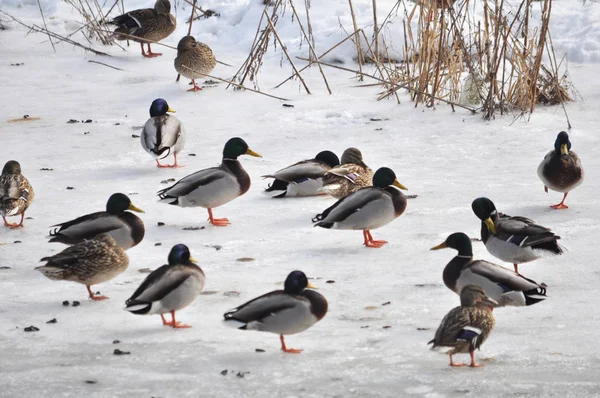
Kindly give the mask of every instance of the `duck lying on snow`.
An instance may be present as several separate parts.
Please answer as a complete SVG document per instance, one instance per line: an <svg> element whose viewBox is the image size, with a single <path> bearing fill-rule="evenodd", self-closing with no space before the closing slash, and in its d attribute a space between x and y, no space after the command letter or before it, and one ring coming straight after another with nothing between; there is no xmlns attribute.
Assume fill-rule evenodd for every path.
<svg viewBox="0 0 600 398"><path fill-rule="evenodd" d="M323 177L323 184L321 191L337 199L340 199L362 188L371 186L373 177L373 171L364 163L361 152L356 148L348 148L343 153L341 159L341 165L330 169Z"/></svg>
<svg viewBox="0 0 600 398"><path fill-rule="evenodd" d="M178 167L177 158L177 154L184 148L186 137L186 133L182 123L174 116L167 113L176 111L170 108L167 102L163 98L158 98L153 101L150 108L150 117L145 124L140 136L141 144L145 151L154 157L159 168L170 167ZM175 162L171 165L161 165L159 161L172 154Z"/></svg>

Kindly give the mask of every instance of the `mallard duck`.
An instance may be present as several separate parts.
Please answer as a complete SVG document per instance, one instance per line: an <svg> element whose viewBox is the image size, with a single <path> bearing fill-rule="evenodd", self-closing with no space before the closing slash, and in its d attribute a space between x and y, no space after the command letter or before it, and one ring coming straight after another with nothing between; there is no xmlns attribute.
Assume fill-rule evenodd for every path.
<svg viewBox="0 0 600 398"><path fill-rule="evenodd" d="M467 364L459 363L454 363L452 356L458 353L470 353L471 361L470 367L479 367L485 365L476 363L474 357L474 350L479 348L486 340L495 326L495 319L488 305L496 303L493 299L489 298L481 287L474 285L466 285L460 293L460 297L461 305L452 309L443 319L433 339L427 344L433 344L432 351L441 348L449 349L448 353L450 357L450 366L455 367L465 366Z"/></svg>
<svg viewBox="0 0 600 398"><path fill-rule="evenodd" d="M300 271L293 271L286 278L283 290L273 291L251 300L240 306L229 311L224 314L224 321L228 324L242 330L254 330L280 334L281 350L288 353L301 353L301 349L288 348L285 343L284 336L299 333L309 328L320 320L326 315L328 308L328 303L324 296L312 290L306 290L306 288L316 288L307 281L306 275Z"/></svg>
<svg viewBox="0 0 600 398"><path fill-rule="evenodd" d="M564 193L562 201L558 204L550 206L555 209L565 209L569 207L564 204L567 194L582 183L584 178L584 172L579 158L576 153L571 151L571 144L568 134L562 130L558 135L555 141L554 149L548 153L540 164L537 171L539 177L544 184L544 189L546 193L550 190Z"/></svg>
<svg viewBox="0 0 600 398"><path fill-rule="evenodd" d="M315 225L324 228L362 230L365 247L379 248L388 242L381 240L373 240L370 230L381 227L389 223L402 214L406 208L407 200L403 193L394 187L407 190L402 184L397 181L395 173L387 167L382 167L373 175L373 186L361 189L341 199L322 213L315 216L312 220Z"/></svg>
<svg viewBox="0 0 600 398"><path fill-rule="evenodd" d="M89 239L101 233L107 233L114 238L118 246L126 250L137 245L143 238L145 234L145 228L142 220L127 210L143 213L144 211L133 205L128 197L121 193L114 193L108 200L105 211L88 214L67 222L51 226L50 236L52 237L49 242L58 242L70 245L80 243L85 239Z"/></svg>
<svg viewBox="0 0 600 398"><path fill-rule="evenodd" d="M107 23L118 26L114 32L113 37L118 40L132 40L140 43L143 57L154 57L162 55L162 53L153 53L151 50L151 42L157 42L166 38L173 33L177 26L176 18L170 13L171 7L169 0L157 0L153 8L135 10L116 17ZM145 42L147 44L148 52L143 51Z"/></svg>
<svg viewBox="0 0 600 398"><path fill-rule="evenodd" d="M163 98L158 98L153 101L150 108L150 118L145 124L140 137L142 147L156 159L157 167L161 168L168 167L178 167L177 158L177 154L184 148L186 137L186 133L182 123L174 116L166 112L177 112L170 108L167 102ZM172 153L174 157L174 165L161 165L158 159L164 159Z"/></svg>
<svg viewBox="0 0 600 398"><path fill-rule="evenodd" d="M22 175L20 165L17 161L11 160L6 163L3 168L0 177L0 210L5 226L12 228L23 227L25 212L33 201L34 197L34 191L27 178ZM7 222L6 217L16 216L21 214L21 219L19 224Z"/></svg>
<svg viewBox="0 0 600 398"><path fill-rule="evenodd" d="M265 191L272 197L277 198L303 196L312 196L320 194L319 189L323 186L322 178L325 173L333 167L339 165L339 160L335 153L328 151L322 151L316 155L314 159L304 160L280 170L272 174L264 175L262 177L275 179Z"/></svg>
<svg viewBox="0 0 600 398"><path fill-rule="evenodd" d="M203 89L196 84L195 80L209 75L216 65L216 59L212 51L209 46L201 42L197 42L193 36L184 36L179 42L177 48L178 53L174 61L174 65L177 72L181 75L190 79L194 87L187 91L198 91ZM176 80L179 81L179 75Z"/></svg>
<svg viewBox="0 0 600 398"><path fill-rule="evenodd" d="M482 260L473 260L472 246L470 238L466 234L458 232L452 234L441 244L430 249L437 250L445 248L452 248L458 251L458 255L453 258L445 267L443 273L443 280L446 286L459 295L464 286L474 284L483 288L487 296L498 302L492 306L527 306L535 304L546 299L546 285L538 283L504 267Z"/></svg>
<svg viewBox="0 0 600 398"><path fill-rule="evenodd" d="M231 224L227 218L214 218L212 212L213 208L221 206L246 193L250 187L251 182L249 176L240 163L238 157L245 154L256 157L262 157L261 155L251 150L243 139L236 137L227 141L224 148L222 162L220 166L201 170L183 178L170 187L158 191L159 202L182 207L202 207L208 209L209 223L218 226L225 226Z"/></svg>
<svg viewBox="0 0 600 398"><path fill-rule="evenodd" d="M348 148L343 153L341 159L341 165L330 169L323 177L323 184L321 191L337 199L340 199L362 188L371 186L373 177L373 172L364 162L362 158L362 153L356 148Z"/></svg>
<svg viewBox="0 0 600 398"><path fill-rule="evenodd" d="M189 249L186 245L178 244L171 249L168 258L168 264L162 266L150 273L127 301L125 310L137 314L160 314L164 325L171 326L175 328L187 328L192 327L176 321L175 312L184 308L193 302L203 289L205 284L205 275L201 268L195 264L196 260L191 257ZM171 313L172 321L168 323L164 317L164 313Z"/></svg>
<svg viewBox="0 0 600 398"><path fill-rule="evenodd" d="M47 261L46 265L34 268L50 279L55 280L63 280L77 282L85 285L89 294L89 298L93 300L103 300L109 297L94 295L90 288L91 286L111 280L126 270L129 263L129 259L126 253L109 234L103 233L91 239L83 241L67 248L56 255L43 258L39 261Z"/></svg>
<svg viewBox="0 0 600 398"><path fill-rule="evenodd" d="M518 216L513 217L502 213L498 213L494 204L490 199L482 197L474 200L472 204L473 213L481 220L481 238L488 251L500 260L512 263L516 272L518 273L518 264L529 262L537 259L546 254L553 255L560 255L564 253L564 249L556 242L561 238L556 235L548 228L538 225L531 219Z"/></svg>

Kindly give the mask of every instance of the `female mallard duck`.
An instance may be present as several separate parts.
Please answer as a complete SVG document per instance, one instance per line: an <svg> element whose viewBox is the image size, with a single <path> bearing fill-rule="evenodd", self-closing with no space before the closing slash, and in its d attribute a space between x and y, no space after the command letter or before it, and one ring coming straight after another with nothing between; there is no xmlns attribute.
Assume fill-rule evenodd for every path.
<svg viewBox="0 0 600 398"><path fill-rule="evenodd" d="M143 57L154 57L162 55L162 53L153 53L150 46L151 42L158 42L168 37L176 28L176 18L170 13L171 7L169 0L157 0L153 8L135 10L116 17L108 23L117 26L112 36L118 40L126 40L130 39L140 43ZM145 42L147 44L148 52L143 51Z"/></svg>
<svg viewBox="0 0 600 398"><path fill-rule="evenodd" d="M22 175L20 165L17 161L11 160L4 165L0 179L0 210L5 226L12 228L22 227L26 211L34 198L34 191L27 178ZM19 224L7 222L6 217L16 216L21 214L21 219Z"/></svg>
<svg viewBox="0 0 600 398"><path fill-rule="evenodd" d="M39 261L47 261L46 265L35 268L51 280L65 280L85 284L91 300L101 300L108 299L108 297L94 295L89 287L112 279L126 270L129 262L126 252L116 244L116 242L109 234L103 233L93 238L69 247L57 254L49 257L44 257Z"/></svg>
<svg viewBox="0 0 600 398"><path fill-rule="evenodd" d="M556 241L561 238L547 228L536 224L533 220L523 217L516 216L514 217L497 212L494 204L490 199L482 197L474 200L472 204L472 208L475 214L481 221L481 238L488 251L500 260L512 263L516 272L518 273L518 264L529 262L537 259L546 254L553 255L560 255L564 253L564 249Z"/></svg>
<svg viewBox="0 0 600 398"><path fill-rule="evenodd" d="M470 238L465 234L460 232L452 234L441 244L430 249L437 250L445 248L452 248L458 251L458 255L447 264L443 272L443 280L446 286L457 294L467 285L474 284L479 286L485 291L487 295L498 303L493 306L527 306L537 303L546 299L546 285L537 283L511 270L483 260L473 260L472 246Z"/></svg>
<svg viewBox="0 0 600 398"><path fill-rule="evenodd" d="M348 148L343 153L341 159L341 166L330 169L323 177L323 184L321 191L337 199L340 199L362 188L371 186L373 177L373 172L364 162L362 158L362 153L356 148Z"/></svg>
<svg viewBox="0 0 600 398"><path fill-rule="evenodd" d="M158 98L153 101L150 108L150 118L145 124L140 137L142 148L156 159L157 167L161 168L168 167L178 167L177 158L177 154L184 148L186 136L185 130L181 122L174 116L166 112L175 112L164 99ZM161 165L158 159L164 159L172 153L174 157L174 165Z"/></svg>
<svg viewBox="0 0 600 398"><path fill-rule="evenodd" d="M278 290L267 293L225 313L224 316L225 322L242 330L254 330L280 334L281 350L288 353L301 353L301 349L286 348L284 335L297 334L309 328L320 320L326 315L328 308L328 303L324 296L312 290L306 290L306 288L316 288L307 281L306 275L300 271L292 271L285 280L284 290Z"/></svg>
<svg viewBox="0 0 600 398"><path fill-rule="evenodd" d="M458 353L469 353L471 358L471 367L479 367L484 365L476 363L474 357L474 351L479 348L486 340L495 326L495 319L490 308L490 304L496 304L494 300L486 296L485 291L478 286L474 285L466 285L460 293L460 297L461 305L452 309L443 319L433 339L428 344L433 344L432 351L441 348L451 349L447 352L450 357L450 366L455 367L465 366L467 364L459 363L454 363L452 356Z"/></svg>
<svg viewBox="0 0 600 398"><path fill-rule="evenodd" d="M563 203L569 192L578 186L583 182L584 174L580 159L574 152L570 151L571 145L568 134L563 131L558 134L554 145L554 149L548 153L540 164L537 171L539 177L544 184L545 193L549 189L564 193L563 200L558 204L550 206L555 209L565 209L569 207Z"/></svg>
<svg viewBox="0 0 600 398"><path fill-rule="evenodd" d="M183 178L173 185L158 192L159 202L184 207L202 207L208 209L209 223L218 226L225 226L231 224L227 218L213 218L212 209L221 206L246 193L250 187L250 177L241 165L237 158L245 154L256 157L262 157L261 155L251 150L243 139L236 137L227 141L224 148L222 162L220 166L201 170Z"/></svg>
<svg viewBox="0 0 600 398"><path fill-rule="evenodd" d="M265 191L272 197L277 198L303 196L312 196L320 194L319 190L323 184L322 178L325 173L333 167L339 165L339 159L332 151L322 151L316 155L315 159L304 160L280 170L272 174L261 176L264 178L273 178L275 179Z"/></svg>
<svg viewBox="0 0 600 398"><path fill-rule="evenodd" d="M162 266L150 273L134 293L126 302L125 310L137 314L160 314L164 325L172 326L174 328L187 328L192 327L176 321L174 313L190 305L202 291L205 283L205 275L201 268L195 264L196 260L191 257L188 247L182 244L177 244L171 250L168 257L168 264ZM164 313L171 313L172 321L168 323L164 317Z"/></svg>
<svg viewBox="0 0 600 398"><path fill-rule="evenodd" d="M50 233L51 238L49 242L58 242L70 245L79 243L86 239L90 239L99 234L103 233L107 233L114 238L118 246L126 250L137 245L143 238L145 234L145 229L143 221L139 218L126 210L130 210L143 213L144 211L133 205L128 197L121 193L114 193L108 200L106 207L106 211L93 213L85 215L64 223L53 225L54 229Z"/></svg>
<svg viewBox="0 0 600 398"><path fill-rule="evenodd" d="M203 89L196 84L195 80L209 75L216 65L216 59L212 51L209 46L201 42L197 42L193 36L186 36L179 41L177 48L178 53L174 61L174 65L177 72L181 75L190 79L194 87L186 91L198 91ZM179 81L179 75L176 80Z"/></svg>
<svg viewBox="0 0 600 398"><path fill-rule="evenodd" d="M402 214L406 208L407 202L406 197L395 187L407 190L401 183L397 181L395 173L390 168L382 167L373 175L373 186L361 189L339 200L333 205L312 219L316 226L327 228L359 230L363 230L364 244L367 247L379 248L388 242L381 240L374 240L369 230L381 227L389 223Z"/></svg>

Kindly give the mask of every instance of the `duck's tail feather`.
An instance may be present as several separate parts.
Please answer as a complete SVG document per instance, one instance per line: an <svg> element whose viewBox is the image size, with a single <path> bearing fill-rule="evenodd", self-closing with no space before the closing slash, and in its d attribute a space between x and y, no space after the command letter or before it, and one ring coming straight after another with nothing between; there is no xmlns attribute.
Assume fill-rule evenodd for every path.
<svg viewBox="0 0 600 398"><path fill-rule="evenodd" d="M543 301L548 298L546 294L546 287L548 286L542 283L539 288L529 290L523 292L525 299L526 306L532 305L537 303Z"/></svg>
<svg viewBox="0 0 600 398"><path fill-rule="evenodd" d="M152 303L145 302L134 300L127 300L126 303L126 307L123 309L126 311L132 312L131 313L140 315L147 314L150 310L152 306Z"/></svg>

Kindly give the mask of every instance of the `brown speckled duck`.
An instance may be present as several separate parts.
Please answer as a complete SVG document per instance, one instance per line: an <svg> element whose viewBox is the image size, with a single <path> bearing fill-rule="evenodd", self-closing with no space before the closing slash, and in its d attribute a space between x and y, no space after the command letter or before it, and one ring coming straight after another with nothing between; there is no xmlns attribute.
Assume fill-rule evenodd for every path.
<svg viewBox="0 0 600 398"><path fill-rule="evenodd" d="M170 13L171 7L169 0L157 0L153 8L135 10L116 17L108 23L117 26L112 36L118 40L125 40L129 39L140 43L143 57L154 57L162 55L162 53L153 53L150 46L151 42L157 42L166 38L176 30L176 18ZM144 44L147 43L148 52L144 52ZM137 37L135 38L118 34L120 33Z"/></svg>
<svg viewBox="0 0 600 398"><path fill-rule="evenodd" d="M187 91L198 91L203 89L196 84L195 80L209 75L216 65L216 59L212 51L209 46L203 43L196 41L194 37L190 36L184 36L179 42L177 48L178 53L174 61L175 68L178 73L190 79L194 87ZM179 75L176 80L179 81Z"/></svg>
<svg viewBox="0 0 600 398"><path fill-rule="evenodd" d="M565 209L569 207L563 203L569 192L581 184L584 178L584 172L579 157L571 150L571 144L568 134L562 130L558 135L555 141L554 149L548 153L540 164L537 171L539 177L544 184L545 193L549 189L564 193L561 203L550 206L555 209Z"/></svg>
<svg viewBox="0 0 600 398"><path fill-rule="evenodd" d="M95 300L109 299L108 297L94 295L89 287L112 279L126 270L129 263L128 257L124 250L118 246L113 238L105 233L99 235L94 238L69 247L55 255L43 258L39 261L47 261L46 265L35 268L51 280L66 280L84 284L88 291L90 299Z"/></svg>
<svg viewBox="0 0 600 398"><path fill-rule="evenodd" d="M323 176L323 185L320 191L328 194L337 199L340 199L362 188L372 186L373 171L364 163L361 152L356 148L348 148L343 153L341 159L341 165L331 169Z"/></svg>
<svg viewBox="0 0 600 398"><path fill-rule="evenodd" d="M452 356L458 353L470 353L471 361L470 367L479 367L484 365L476 363L474 357L474 351L479 348L486 340L495 326L495 320L489 305L495 302L487 296L481 287L474 285L467 285L462 290L460 295L461 305L453 309L445 316L436 332L435 337L427 344L433 344L432 350L443 348L449 349L448 353L450 357L450 366L455 367L465 366L467 364L461 363L454 363Z"/></svg>
<svg viewBox="0 0 600 398"><path fill-rule="evenodd" d="M10 228L15 228L22 227L26 210L27 210L34 198L34 191L29 182L22 174L20 165L17 161L11 160L6 163L0 176L0 212L4 221L4 225ZM21 214L21 219L19 224L7 222L6 217L16 216Z"/></svg>

